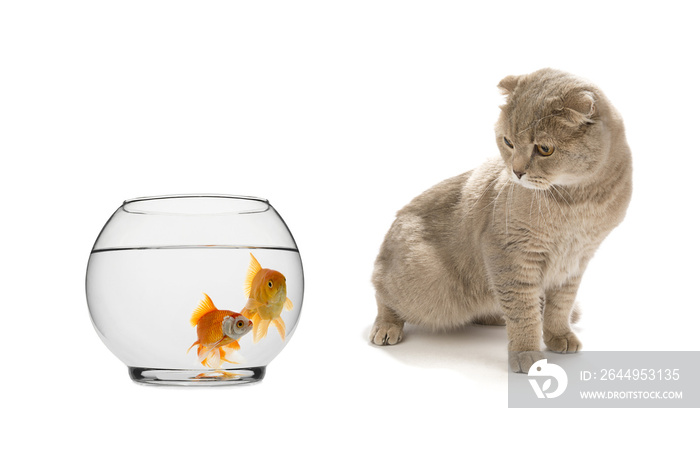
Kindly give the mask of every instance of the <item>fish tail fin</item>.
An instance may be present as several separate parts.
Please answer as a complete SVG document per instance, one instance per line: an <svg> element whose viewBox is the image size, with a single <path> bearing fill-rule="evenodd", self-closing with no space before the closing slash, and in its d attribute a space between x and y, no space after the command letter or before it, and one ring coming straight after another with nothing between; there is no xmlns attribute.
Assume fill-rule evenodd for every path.
<svg viewBox="0 0 700 466"><path fill-rule="evenodd" d="M197 355L201 364L207 366L205 365L209 365L209 360L212 356L214 350L211 346L205 345L200 345L197 350Z"/></svg>
<svg viewBox="0 0 700 466"><path fill-rule="evenodd" d="M219 347L218 350L218 356L221 361L229 362L231 362L226 359L226 351L224 347Z"/></svg>
<svg viewBox="0 0 700 466"><path fill-rule="evenodd" d="M208 353L202 361L202 364L209 367L217 369L221 367L222 361L219 353L218 348L208 352Z"/></svg>
<svg viewBox="0 0 700 466"><path fill-rule="evenodd" d="M253 280L256 275L262 268L256 258L250 252L251 260L249 266L244 283L244 288L245 295L248 299L250 296L252 285Z"/></svg>
<svg viewBox="0 0 700 466"><path fill-rule="evenodd" d="M201 300L198 306L193 313L191 317L190 322L193 327L196 326L201 317L205 314L211 311L218 310L209 296L205 293L203 293L205 298Z"/></svg>
<svg viewBox="0 0 700 466"><path fill-rule="evenodd" d="M231 353L240 349L240 345L238 341L234 341L229 344L219 348L219 355L221 360L227 362L231 364L237 364L237 362L228 359Z"/></svg>
<svg viewBox="0 0 700 466"><path fill-rule="evenodd" d="M286 326L284 322L281 317L280 317L273 319L271 323L276 327L283 341L285 340L286 332Z"/></svg>
<svg viewBox="0 0 700 466"><path fill-rule="evenodd" d="M208 360L211 355L210 350L203 345L198 340L187 350L187 354L193 347L197 346L197 356L198 360L203 366L207 366L209 361Z"/></svg>
<svg viewBox="0 0 700 466"><path fill-rule="evenodd" d="M256 343L267 335L268 329L271 321L268 319L261 319L258 315L258 324L256 328L254 321L254 327L253 331L254 335L253 341Z"/></svg>
<svg viewBox="0 0 700 466"><path fill-rule="evenodd" d="M258 340L256 338L257 332L260 325L261 318L257 312L247 312L247 316L245 313L244 316L245 316L251 320L253 324L253 327L251 332L253 336L253 340L255 344Z"/></svg>

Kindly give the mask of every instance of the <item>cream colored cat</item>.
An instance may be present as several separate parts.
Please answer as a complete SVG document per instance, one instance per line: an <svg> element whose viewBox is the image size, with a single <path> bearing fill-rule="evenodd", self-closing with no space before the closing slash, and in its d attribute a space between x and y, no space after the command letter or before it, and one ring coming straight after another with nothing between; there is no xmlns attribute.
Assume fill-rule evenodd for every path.
<svg viewBox="0 0 700 466"><path fill-rule="evenodd" d="M369 338L376 345L394 345L402 340L404 322L443 330L471 323L495 323L506 320L510 369L516 372L527 372L533 362L545 357L541 352L541 340L553 352L577 352L582 346L569 324L576 315L575 298L583 274L590 259L607 234L623 220L632 192L632 161L621 118L601 91L589 82L560 71L544 69L528 75L506 77L498 85L507 97L494 131L501 158L489 161L476 169L447 180L421 194L399 212L380 249L373 275L379 311Z"/></svg>

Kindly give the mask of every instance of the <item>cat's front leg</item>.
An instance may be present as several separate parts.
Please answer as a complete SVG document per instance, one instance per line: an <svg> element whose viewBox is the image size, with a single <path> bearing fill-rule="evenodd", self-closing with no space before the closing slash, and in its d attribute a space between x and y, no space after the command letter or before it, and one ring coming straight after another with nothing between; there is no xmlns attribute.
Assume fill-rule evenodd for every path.
<svg viewBox="0 0 700 466"><path fill-rule="evenodd" d="M543 316L543 335L545 344L548 349L554 352L563 353L571 353L579 351L582 347L581 342L573 332L570 326L576 295L581 279L581 275L571 279L563 286L547 290L545 294L546 298Z"/></svg>
<svg viewBox="0 0 700 466"><path fill-rule="evenodd" d="M495 284L498 298L505 315L508 344L509 367L513 372L527 373L532 365L539 360L546 357L541 351L542 325L541 302L542 290L535 276L524 276L521 269L520 273L505 273L501 271Z"/></svg>
<svg viewBox="0 0 700 466"><path fill-rule="evenodd" d="M509 366L512 371L518 373L527 373L532 365L545 357L540 348L542 325L540 315L537 308L532 308L534 312L530 312L524 313L519 311L515 313L518 317L508 316L514 313L506 310L506 326L508 338L508 356Z"/></svg>

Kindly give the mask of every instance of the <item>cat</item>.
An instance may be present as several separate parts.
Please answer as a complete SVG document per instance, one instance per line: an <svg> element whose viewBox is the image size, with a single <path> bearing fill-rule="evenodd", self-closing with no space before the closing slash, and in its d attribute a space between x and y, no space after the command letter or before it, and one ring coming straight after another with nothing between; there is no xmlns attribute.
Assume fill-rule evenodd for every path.
<svg viewBox="0 0 700 466"><path fill-rule="evenodd" d="M381 246L372 276L379 311L369 337L375 345L393 345L402 341L404 322L437 330L454 328L468 324L505 324L508 341L508 360L511 371L527 373L533 363L545 357L541 350L542 338L548 350L560 353L577 352L583 346L569 325L579 315L575 298L584 270L601 242L623 220L632 194L632 162L622 119L605 95L594 85L569 73L547 68L526 75L506 77L497 85L506 98L495 127L496 143L502 157L487 161L480 167L444 181L421 194L399 211Z"/></svg>

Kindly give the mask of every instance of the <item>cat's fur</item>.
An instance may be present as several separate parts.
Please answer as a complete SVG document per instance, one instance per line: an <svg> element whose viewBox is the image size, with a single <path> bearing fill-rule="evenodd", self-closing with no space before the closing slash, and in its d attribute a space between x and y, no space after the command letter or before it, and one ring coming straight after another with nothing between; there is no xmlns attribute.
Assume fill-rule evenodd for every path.
<svg viewBox="0 0 700 466"><path fill-rule="evenodd" d="M444 181L420 195L399 212L380 249L373 275L379 311L369 339L377 345L394 345L402 340L404 322L445 330L471 323L495 323L506 320L510 369L516 372L527 372L532 363L546 356L540 352L542 337L547 348L556 352L577 352L582 345L569 326L577 313L575 298L580 281L590 259L606 235L623 220L632 193L632 163L621 117L597 86L558 70L544 69L528 75L505 77L498 86L507 97L494 131L501 158L489 161L476 169ZM552 155L542 156L535 145L554 147Z"/></svg>

